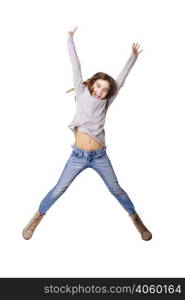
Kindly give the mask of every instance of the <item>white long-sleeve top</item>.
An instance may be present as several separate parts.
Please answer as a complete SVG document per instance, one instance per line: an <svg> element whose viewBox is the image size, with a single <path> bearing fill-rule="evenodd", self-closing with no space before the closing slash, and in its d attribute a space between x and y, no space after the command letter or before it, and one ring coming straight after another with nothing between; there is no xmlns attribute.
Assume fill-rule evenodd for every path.
<svg viewBox="0 0 185 300"><path fill-rule="evenodd" d="M128 60L124 67L119 75L116 80L117 90L116 94L108 99L98 99L92 96L88 88L83 83L82 75L81 70L81 66L76 50L72 35L68 33L68 50L70 59L72 64L73 76L73 81L76 94L75 98L76 102L76 112L71 123L67 126L75 133L76 129L84 133L86 133L104 146L106 146L105 139L105 132L104 127L106 116L107 111L110 106L114 100L117 96L121 88L124 84L126 78L134 64L137 59L138 55L131 55Z"/></svg>

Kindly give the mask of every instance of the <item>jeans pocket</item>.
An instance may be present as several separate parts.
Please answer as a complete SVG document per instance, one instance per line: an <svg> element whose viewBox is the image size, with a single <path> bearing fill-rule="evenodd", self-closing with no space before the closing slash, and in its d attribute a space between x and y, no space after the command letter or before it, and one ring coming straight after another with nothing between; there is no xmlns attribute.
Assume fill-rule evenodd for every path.
<svg viewBox="0 0 185 300"><path fill-rule="evenodd" d="M100 158L106 154L106 151L102 151L102 152L96 154L95 158L97 159Z"/></svg>
<svg viewBox="0 0 185 300"><path fill-rule="evenodd" d="M73 150L72 153L72 157L77 157L78 158L82 157L82 153L79 151Z"/></svg>

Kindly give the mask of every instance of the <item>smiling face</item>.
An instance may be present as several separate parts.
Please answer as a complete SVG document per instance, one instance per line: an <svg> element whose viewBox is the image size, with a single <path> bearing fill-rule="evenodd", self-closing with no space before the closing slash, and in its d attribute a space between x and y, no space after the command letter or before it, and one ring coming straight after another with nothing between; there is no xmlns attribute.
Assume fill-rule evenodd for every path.
<svg viewBox="0 0 185 300"><path fill-rule="evenodd" d="M110 87L110 85L108 81L106 80L101 79L97 79L94 83L91 88L92 92L92 96L96 98L101 100L102 99L106 98L107 95L109 91Z"/></svg>

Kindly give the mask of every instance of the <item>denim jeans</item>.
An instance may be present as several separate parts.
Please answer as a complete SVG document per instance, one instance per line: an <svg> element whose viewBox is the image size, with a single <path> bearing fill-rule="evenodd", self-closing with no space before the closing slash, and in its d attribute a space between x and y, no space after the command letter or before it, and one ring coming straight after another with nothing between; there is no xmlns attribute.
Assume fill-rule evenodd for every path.
<svg viewBox="0 0 185 300"><path fill-rule="evenodd" d="M78 175L87 168L91 168L95 170L100 176L103 180L109 190L112 194L129 214L133 214L136 213L134 206L126 192L123 190L119 184L110 160L106 152L106 145L101 148L93 151L84 150L72 145L72 152L65 166L57 183L49 192L40 203L39 210L40 214L45 214L46 212L65 191L76 177Z"/></svg>

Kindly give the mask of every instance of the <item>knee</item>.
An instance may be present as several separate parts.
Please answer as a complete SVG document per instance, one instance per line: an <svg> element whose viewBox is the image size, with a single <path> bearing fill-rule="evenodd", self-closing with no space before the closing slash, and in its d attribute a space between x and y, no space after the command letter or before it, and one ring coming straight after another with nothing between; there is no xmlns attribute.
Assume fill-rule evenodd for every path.
<svg viewBox="0 0 185 300"><path fill-rule="evenodd" d="M54 197L58 197L63 194L66 190L68 186L69 185L57 186L58 185L54 186L54 187L51 191L51 192Z"/></svg>
<svg viewBox="0 0 185 300"><path fill-rule="evenodd" d="M120 196L127 193L125 193L125 192L119 184L118 182L115 183L109 186L109 189L112 194L116 196Z"/></svg>

